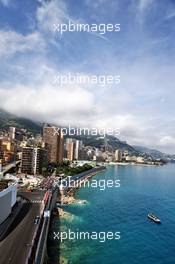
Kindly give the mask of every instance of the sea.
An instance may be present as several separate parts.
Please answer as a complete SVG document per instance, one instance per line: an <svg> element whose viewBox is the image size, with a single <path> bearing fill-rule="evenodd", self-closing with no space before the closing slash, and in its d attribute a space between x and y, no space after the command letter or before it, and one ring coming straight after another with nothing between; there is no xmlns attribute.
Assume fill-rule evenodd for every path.
<svg viewBox="0 0 175 264"><path fill-rule="evenodd" d="M70 214L69 218L59 221L56 216L52 221L50 236L55 232L68 232L70 230L76 234L80 232L87 232L91 235L93 231L99 235L97 239L88 238L86 239L66 239L60 243L59 240L55 241L56 245L50 249L52 258L51 263L86 264L146 264L150 263L159 264L175 264L175 165L169 164L162 166L120 165L108 166L104 172L99 173L90 180L100 182L100 180L111 181L120 180L120 187L113 187L101 188L90 185L80 188L76 193L75 197L79 200L86 200L87 204L75 204L64 206L64 210ZM148 213L153 213L161 220L161 224L157 224L147 218ZM109 232L115 234L115 232L120 232L120 239L107 239L106 234ZM106 239L100 240L99 236L104 238L104 233Z"/></svg>

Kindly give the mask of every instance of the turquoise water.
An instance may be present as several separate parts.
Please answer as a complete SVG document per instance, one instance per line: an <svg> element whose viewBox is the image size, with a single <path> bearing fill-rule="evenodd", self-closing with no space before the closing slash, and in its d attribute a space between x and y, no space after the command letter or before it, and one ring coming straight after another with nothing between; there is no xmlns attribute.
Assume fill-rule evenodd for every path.
<svg viewBox="0 0 175 264"><path fill-rule="evenodd" d="M67 240L61 243L61 255L68 259L69 263L76 264L140 264L146 264L150 263L159 264L175 264L175 165L168 165L161 167L129 166L118 166L110 167L104 172L97 175L92 178L97 180L104 179L120 179L121 184L121 188L107 188L104 192L97 188L82 188L77 191L76 198L89 201L87 205L73 205L65 207L65 210L69 212L74 216L73 220L65 220L61 222L61 230L84 231L92 232L93 231L99 232L103 231L107 232L112 231L112 232L121 231L121 236L120 240L108 240L104 243L100 243L99 240L77 240L73 241ZM150 211L154 213L163 221L161 225L156 224L147 219L147 215Z"/></svg>

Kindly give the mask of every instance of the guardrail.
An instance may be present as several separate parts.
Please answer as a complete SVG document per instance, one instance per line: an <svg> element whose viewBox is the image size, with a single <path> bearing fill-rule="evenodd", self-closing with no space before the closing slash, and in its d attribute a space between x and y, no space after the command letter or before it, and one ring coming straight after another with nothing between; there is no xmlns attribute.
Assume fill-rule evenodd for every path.
<svg viewBox="0 0 175 264"><path fill-rule="evenodd" d="M49 230L50 222L50 216L45 216L44 219L39 239L34 262L36 264L40 264L44 263L45 256L47 249L47 239ZM58 192L58 188L56 188L56 189L52 191L52 193L49 198L47 205L45 209L45 211L50 211L50 215L51 213L51 212L56 203L57 196Z"/></svg>

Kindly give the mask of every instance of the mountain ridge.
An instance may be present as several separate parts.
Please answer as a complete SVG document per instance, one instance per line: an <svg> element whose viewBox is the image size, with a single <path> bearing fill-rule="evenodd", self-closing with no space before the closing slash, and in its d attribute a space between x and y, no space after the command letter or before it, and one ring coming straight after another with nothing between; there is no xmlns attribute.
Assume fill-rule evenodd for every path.
<svg viewBox="0 0 175 264"><path fill-rule="evenodd" d="M32 120L27 118L19 117L6 111L2 109L0 109L0 127L6 129L10 126L14 126L21 129L21 128L26 129L31 132L35 134L40 133L41 133L42 129L42 124L38 122L36 122Z"/></svg>
<svg viewBox="0 0 175 264"><path fill-rule="evenodd" d="M124 142L113 136L111 136L107 135L105 139L98 136L87 136L83 135L85 136L71 136L84 142L86 146L98 147L105 146L112 147L113 149L117 149L128 150L130 153L135 154L144 154L152 156L154 158L171 158L175 159L175 155L165 154L158 150L142 146L131 145L126 142ZM19 117L0 108L0 127L6 129L10 126L14 126L18 128L22 128L26 129L30 132L37 134L42 133L42 128L43 124L40 122L36 122L30 119L22 117Z"/></svg>

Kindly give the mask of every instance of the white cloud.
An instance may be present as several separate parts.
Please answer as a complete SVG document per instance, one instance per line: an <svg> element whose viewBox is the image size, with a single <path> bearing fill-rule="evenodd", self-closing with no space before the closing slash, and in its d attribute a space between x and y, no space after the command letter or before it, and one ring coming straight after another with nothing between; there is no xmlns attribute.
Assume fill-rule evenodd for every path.
<svg viewBox="0 0 175 264"><path fill-rule="evenodd" d="M140 11L141 12L145 11L149 6L150 8L150 5L155 1L153 0L139 0L138 6Z"/></svg>
<svg viewBox="0 0 175 264"><path fill-rule="evenodd" d="M0 82L0 105L5 109L15 114L31 118L37 120L66 124L70 123L74 125L111 128L115 129L119 128L121 133L120 138L127 141L131 144L143 145L143 143L148 146L165 149L170 149L168 144L161 144L162 133L170 135L170 125L166 124L167 116L165 112L166 105L162 107L162 98L165 98L163 104L168 104L170 108L171 102L167 96L173 92L173 87L174 68L168 67L158 67L151 61L138 61L132 64L132 69L129 65L121 71L122 81L120 85L111 89L110 87L102 89L101 87L90 87L85 85L81 87L72 84L64 87L56 87L51 84L55 79L58 73L58 69L61 69L60 65L52 65L48 57L44 58L44 56L38 57L35 56L30 60L13 65L13 72L19 73L19 67L21 71L22 80L18 77L15 82L9 79L9 83ZM73 64L67 71L75 75L73 71ZM112 65L114 63L111 57L110 64L114 69L116 64ZM23 82L23 76L28 76L28 80ZM174 115L173 111L169 116L170 121ZM162 119L155 119L158 115ZM63 74L67 73L65 68ZM168 70L168 76L165 74Z"/></svg>
<svg viewBox="0 0 175 264"><path fill-rule="evenodd" d="M111 4L112 0L111 0L109 4L109 0L95 0L97 1L86 0L85 2L87 6L91 7L96 9L101 7L102 9L103 7L107 2L108 5ZM116 2L116 0L115 0L115 4Z"/></svg>
<svg viewBox="0 0 175 264"><path fill-rule="evenodd" d="M4 4L2 5L7 6L10 4L11 0L0 0L0 4Z"/></svg>
<svg viewBox="0 0 175 264"><path fill-rule="evenodd" d="M169 20L170 19L175 18L175 11L172 12L165 17L165 20Z"/></svg>
<svg viewBox="0 0 175 264"><path fill-rule="evenodd" d="M58 49L50 49L49 45L51 41L58 41L52 35L48 37L48 32L51 32L53 23L66 23L69 19L73 21L69 15L64 1L48 1L38 0L39 4L36 13L37 31L26 35L11 31L0 31L0 58L8 58L21 52L23 56L16 56L15 61L2 60L0 67L4 70L3 74L8 82L0 81L0 106L9 111L15 114L38 120L66 124L70 122L74 125L78 124L82 126L119 128L121 132L121 139L126 140L133 144L145 145L169 150L170 142L174 144L174 137L170 130L174 129L174 125L168 127L166 121L168 116L170 121L174 115L174 102L171 96L174 92L174 66L158 60L150 54L149 50L152 50L160 41L154 40L150 44L150 40L145 38L140 45L140 54L137 47L133 50L134 56L133 60L132 48L127 50L126 61L124 64L116 54L116 50L112 46L108 45L107 50L103 49L103 53L99 56L100 46L91 44L86 58L83 56L82 60L87 60L87 67L81 62L81 58L74 61L73 60L75 54L69 54L67 49L64 63ZM116 87L92 87L72 85L66 86L61 88L50 85L59 71L66 73L66 71L71 73L84 71L91 74L112 72L121 75L121 84ZM148 10L154 2L153 0L134 0L134 11L139 11L139 16L145 19L144 12ZM100 8L106 9L107 1L100 0L96 3L101 4ZM60 40L60 46L63 50L62 56L65 53L64 46ZM77 52L79 48L79 39L77 38L77 46L75 47ZM56 60L51 61L54 55ZM92 1L88 1L90 6ZM76 22L84 22L77 20Z"/></svg>
<svg viewBox="0 0 175 264"><path fill-rule="evenodd" d="M40 51L44 49L45 43L42 37L41 36L38 32L34 32L32 33L27 35L23 35L18 33L14 31L2 31L1 29L0 34L0 40L1 38L0 45L0 57L9 57L13 55L18 52L34 51L36 48L37 52L39 49Z"/></svg>
<svg viewBox="0 0 175 264"><path fill-rule="evenodd" d="M79 87L65 87L64 89L60 89L52 86L48 83L47 85L42 83L40 87L31 86L27 86L17 85L11 89L7 84L1 84L0 93L0 103L1 107L15 114L20 115L27 117L27 116L36 120L50 121L59 123L60 122L65 123L70 121L74 122L84 115L84 119L88 112L91 113L94 101L93 95L89 92Z"/></svg>
<svg viewBox="0 0 175 264"><path fill-rule="evenodd" d="M136 14L139 23L142 28L143 25L145 20L146 14L147 14L150 9L151 11L152 6L155 1L156 0L137 0L137 6L136 4L137 12L137 16Z"/></svg>
<svg viewBox="0 0 175 264"><path fill-rule="evenodd" d="M39 29L43 31L43 30L48 32L49 30L50 32L54 29L52 29L54 23L61 23L65 22L66 19L68 19L68 15L67 11L66 6L62 0L58 1L55 0L48 2L41 1L41 5L37 10L36 17Z"/></svg>
<svg viewBox="0 0 175 264"><path fill-rule="evenodd" d="M165 136L163 136L160 140L160 145L163 146L170 146L174 145L175 147L175 137L174 137L167 135Z"/></svg>
<svg viewBox="0 0 175 264"><path fill-rule="evenodd" d="M65 25L69 21L74 24L79 23L84 23L86 22L81 19L74 20L68 13L68 11L65 4L62 0L57 1L55 0L49 2L45 2L41 0L40 1L41 5L37 10L36 16L37 22L38 27L41 32L52 33L55 35L54 32L53 28L54 29L53 25L56 24L61 24L65 23ZM94 36L104 40L109 41L108 39L100 34L93 32L86 32ZM107 0L97 0L99 1L95 3L95 6L100 4L102 5ZM51 39L52 43L54 43L54 39Z"/></svg>

